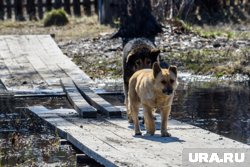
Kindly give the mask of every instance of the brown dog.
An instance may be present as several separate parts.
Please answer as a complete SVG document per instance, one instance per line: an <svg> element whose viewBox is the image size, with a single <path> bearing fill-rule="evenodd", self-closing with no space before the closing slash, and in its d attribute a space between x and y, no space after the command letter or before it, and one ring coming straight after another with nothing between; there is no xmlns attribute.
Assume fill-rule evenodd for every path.
<svg viewBox="0 0 250 167"><path fill-rule="evenodd" d="M139 108L140 104L142 104L144 111L144 117L146 126L147 134L154 135L155 131L155 126L153 114L155 109L159 109L161 113L161 136L166 137L171 136L167 131L167 123L169 115L171 110L171 106L173 101L174 93L178 85L177 80L177 69L175 66L171 66L167 69L161 69L158 63L153 63L153 69L143 69L138 71L133 74L129 81L128 103L127 107L128 115L133 118L135 133L135 135L141 135L139 124L138 116Z"/></svg>

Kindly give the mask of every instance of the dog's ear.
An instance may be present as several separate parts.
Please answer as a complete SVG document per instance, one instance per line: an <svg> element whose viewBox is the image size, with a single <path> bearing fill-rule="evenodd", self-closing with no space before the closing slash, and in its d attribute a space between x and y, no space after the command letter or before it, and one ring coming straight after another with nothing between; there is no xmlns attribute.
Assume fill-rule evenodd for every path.
<svg viewBox="0 0 250 167"><path fill-rule="evenodd" d="M153 65L153 73L155 79L160 71L161 73L161 69L158 63L156 61Z"/></svg>
<svg viewBox="0 0 250 167"><path fill-rule="evenodd" d="M152 48L150 52L151 54L150 55L154 56L152 57L156 57L160 54L160 50L155 48L153 50Z"/></svg>
<svg viewBox="0 0 250 167"><path fill-rule="evenodd" d="M172 64L169 68L169 71L172 71L177 77L177 67L176 66L172 66Z"/></svg>
<svg viewBox="0 0 250 167"><path fill-rule="evenodd" d="M127 63L131 60L134 55L134 52L130 52L132 53L129 53L127 57L126 62Z"/></svg>

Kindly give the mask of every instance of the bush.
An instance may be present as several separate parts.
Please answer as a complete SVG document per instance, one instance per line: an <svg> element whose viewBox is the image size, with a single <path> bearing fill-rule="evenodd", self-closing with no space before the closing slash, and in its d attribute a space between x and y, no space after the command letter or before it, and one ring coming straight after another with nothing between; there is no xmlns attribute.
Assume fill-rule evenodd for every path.
<svg viewBox="0 0 250 167"><path fill-rule="evenodd" d="M66 13L63 9L55 9L45 14L44 22L44 26L46 27L54 25L58 26L62 26L66 25L69 21Z"/></svg>

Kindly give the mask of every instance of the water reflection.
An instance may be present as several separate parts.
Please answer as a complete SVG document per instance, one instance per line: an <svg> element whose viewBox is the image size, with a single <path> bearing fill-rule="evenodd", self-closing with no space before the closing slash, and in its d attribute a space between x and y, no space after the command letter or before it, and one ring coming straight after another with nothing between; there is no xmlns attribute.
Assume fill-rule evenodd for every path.
<svg viewBox="0 0 250 167"><path fill-rule="evenodd" d="M237 83L209 82L196 82L190 83L186 85L181 81L173 106L172 115L173 118L190 123L211 131L236 140L246 143L250 144L250 91L248 82Z"/></svg>
<svg viewBox="0 0 250 167"><path fill-rule="evenodd" d="M37 105L43 105L49 108L54 109L62 107L71 107L69 103L65 97L61 98L54 97L46 98L18 98L1 96L0 101L0 166L75 166L76 158L76 152L71 146L67 149L62 149L60 145L58 133L52 129L40 119L39 119L29 112L24 107L28 106Z"/></svg>

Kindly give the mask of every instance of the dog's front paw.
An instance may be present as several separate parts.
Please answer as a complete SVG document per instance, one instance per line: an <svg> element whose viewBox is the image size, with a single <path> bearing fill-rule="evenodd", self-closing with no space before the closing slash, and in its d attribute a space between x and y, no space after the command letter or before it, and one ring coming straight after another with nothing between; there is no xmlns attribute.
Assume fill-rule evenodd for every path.
<svg viewBox="0 0 250 167"><path fill-rule="evenodd" d="M133 119L130 117L128 117L128 123L133 123Z"/></svg>
<svg viewBox="0 0 250 167"><path fill-rule="evenodd" d="M161 131L161 136L164 137L171 137L171 134L166 131L168 130L163 130L165 131Z"/></svg>

